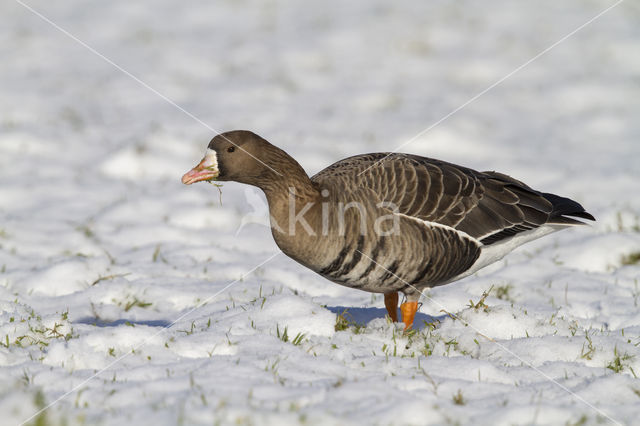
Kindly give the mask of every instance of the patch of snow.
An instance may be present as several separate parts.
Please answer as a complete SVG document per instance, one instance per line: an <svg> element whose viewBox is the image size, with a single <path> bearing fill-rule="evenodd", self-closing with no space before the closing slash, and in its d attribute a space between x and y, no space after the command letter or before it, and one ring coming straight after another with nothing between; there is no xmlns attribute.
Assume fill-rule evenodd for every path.
<svg viewBox="0 0 640 426"><path fill-rule="evenodd" d="M33 1L28 4L193 115L187 115L13 1L3 7L0 134L0 413L4 424L21 424L49 403L64 397L37 417L42 424L272 424L633 424L639 416L640 324L640 225L638 117L640 106L637 6L623 2L408 144L403 144L612 4L604 2L416 2L401 5L380 0L305 4L297 2L155 2L153 8L122 0L101 4ZM385 319L383 297L332 284L278 252L270 233L264 196L256 189L225 181L221 196L211 185L182 186L179 178L199 161L214 133L239 128L253 130L293 155L311 174L348 155L397 149L477 168L501 171L544 191L575 198L599 220L592 226L563 230L520 247L501 260L460 281L428 290L417 316L413 335Z"/></svg>

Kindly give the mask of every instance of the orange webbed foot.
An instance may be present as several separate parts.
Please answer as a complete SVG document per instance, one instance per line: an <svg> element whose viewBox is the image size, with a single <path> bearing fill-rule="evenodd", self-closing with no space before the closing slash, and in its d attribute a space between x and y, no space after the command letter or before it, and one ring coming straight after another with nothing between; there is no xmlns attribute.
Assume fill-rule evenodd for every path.
<svg viewBox="0 0 640 426"><path fill-rule="evenodd" d="M418 308L418 302L416 301L414 302L406 302L402 304L400 308L402 313L402 319L405 325L404 331L411 329L414 319L416 313Z"/></svg>

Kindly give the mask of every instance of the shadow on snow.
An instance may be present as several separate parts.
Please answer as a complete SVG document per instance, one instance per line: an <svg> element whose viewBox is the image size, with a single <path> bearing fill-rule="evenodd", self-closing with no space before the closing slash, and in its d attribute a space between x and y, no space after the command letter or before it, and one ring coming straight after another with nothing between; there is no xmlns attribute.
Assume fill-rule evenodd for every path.
<svg viewBox="0 0 640 426"><path fill-rule="evenodd" d="M338 315L345 313L345 318L349 321L364 325L368 324L371 320L379 318L384 318L387 313L386 309L373 307L368 308L364 308L340 306L327 306L326 309ZM415 316L415 317L412 329L420 330L424 328L426 323L442 322L447 316L446 314L438 316L431 316L418 311ZM398 309L398 318L401 319L401 314Z"/></svg>
<svg viewBox="0 0 640 426"><path fill-rule="evenodd" d="M104 320L98 318L92 317L85 317L74 321L76 323L91 325L99 327L116 327L122 325L128 324L139 325L144 325L152 327L168 327L172 323L164 320L160 320L138 321L134 320L120 319L112 321Z"/></svg>

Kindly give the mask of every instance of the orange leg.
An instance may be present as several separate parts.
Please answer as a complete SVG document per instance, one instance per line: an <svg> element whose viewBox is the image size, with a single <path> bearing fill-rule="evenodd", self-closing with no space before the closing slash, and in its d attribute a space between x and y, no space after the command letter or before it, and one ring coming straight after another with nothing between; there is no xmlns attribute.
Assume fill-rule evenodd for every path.
<svg viewBox="0 0 640 426"><path fill-rule="evenodd" d="M385 306L392 321L393 322L398 322L397 308L398 302L398 295L397 291L392 293L385 293L384 296Z"/></svg>
<svg viewBox="0 0 640 426"><path fill-rule="evenodd" d="M414 302L406 302L402 304L400 308L402 313L402 318L405 325L404 331L409 330L413 324L414 318L418 308L418 301Z"/></svg>

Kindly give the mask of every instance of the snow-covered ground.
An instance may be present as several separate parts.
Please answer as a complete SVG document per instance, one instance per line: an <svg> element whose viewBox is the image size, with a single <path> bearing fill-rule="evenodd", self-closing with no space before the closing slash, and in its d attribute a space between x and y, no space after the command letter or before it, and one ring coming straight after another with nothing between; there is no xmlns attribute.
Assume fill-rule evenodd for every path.
<svg viewBox="0 0 640 426"><path fill-rule="evenodd" d="M385 320L382 297L333 285L279 253L264 222L263 196L256 190L229 182L219 191L210 185L182 186L180 176L198 161L216 130L251 129L288 151L311 173L353 153L394 150L612 5L615 1L323 1L124 1L96 2L27 0L30 6L79 40L72 39L18 2L7 0L0 7L0 130L0 416L2 424L229 424L634 424L640 416L640 165L640 8L637 1L624 1L401 149L485 170L501 170L541 190L576 198L599 220L594 226L564 231L534 242L469 278L428 292L416 321L419 331L409 336Z"/></svg>

